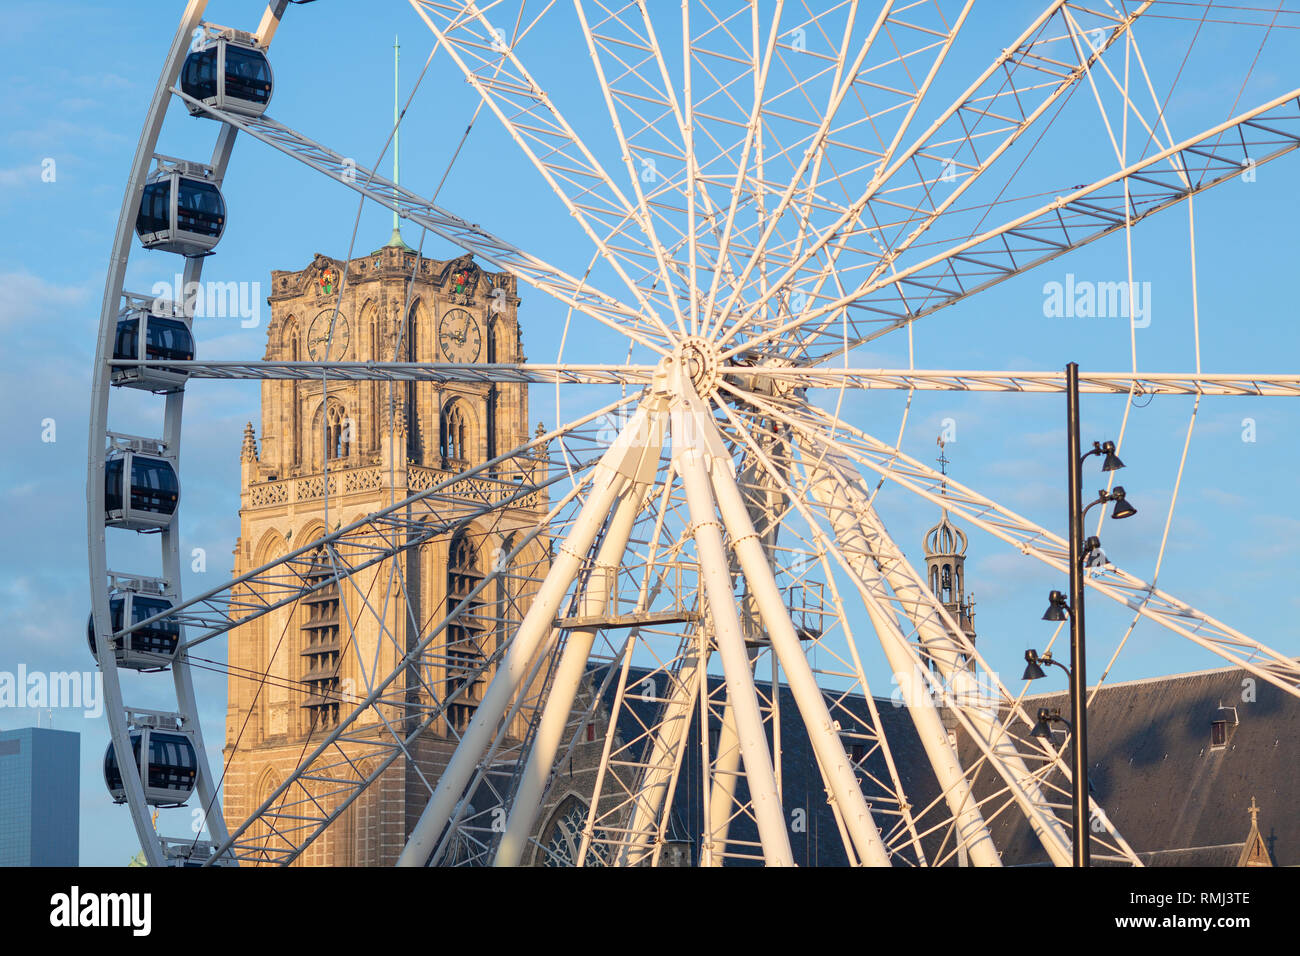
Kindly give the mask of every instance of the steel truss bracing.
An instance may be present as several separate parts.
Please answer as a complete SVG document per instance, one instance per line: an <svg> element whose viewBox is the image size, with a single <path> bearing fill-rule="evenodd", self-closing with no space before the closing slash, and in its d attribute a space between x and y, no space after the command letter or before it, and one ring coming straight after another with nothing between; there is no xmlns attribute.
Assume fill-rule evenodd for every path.
<svg viewBox="0 0 1300 956"><path fill-rule="evenodd" d="M126 801L149 863L304 863L401 769L414 826L398 835L401 865L633 865L828 862L868 865L1001 865L995 823L1021 817L1051 864L1071 863L1070 771L1056 746L1031 735L1035 719L890 534L868 478L915 496L1062 573L1069 567L1062 538L899 450L818 403L828 390L1063 393L1062 372L852 367L864 345L1040 266L1184 203L1300 146L1300 90L1217 114L1229 119L1174 134L1137 43L1153 3L1048 2L989 56L968 42L983 13L969 0L824 4L575 0L573 4L410 0L419 24L594 254L587 272L552 264L274 118L196 100L177 85L190 39L206 7L188 3L155 90L125 193L103 301L92 400L87 507L93 630ZM132 229L168 103L174 98L219 130L209 167L220 182L236 135L250 136L558 303L569 312L556 362L169 360L113 357ZM487 461L433 470L412 487L381 468L262 483L257 494L324 507L363 480L382 492L384 505L194 597L181 596L177 520L162 529L158 587L172 607L113 627L107 585L130 577L110 570L104 474L108 454L143 442L179 468L183 395L208 380L553 385L556 427ZM319 692L338 718L306 735L296 766L228 828L198 718L192 671L221 668L265 686L284 677L219 659L222 641L325 597L338 601L344 653L356 657L363 686ZM196 743L207 840L159 837L130 748L134 718L118 675L120 650L160 625L179 625L173 721ZM1297 697L1300 664L1109 562L1086 573L1092 590ZM407 562L470 526L498 531L524 512L531 522L502 559L428 615L412 597ZM1124 396L1289 397L1300 395L1298 374L1139 372L1082 373L1080 391ZM136 441L109 432L113 377L127 371L186 383L163 393L164 434ZM1043 142L1076 93L1099 133L1085 184L1062 183ZM933 780L923 788L900 764L895 717L867 675L884 665ZM583 322L627 343L624 363L563 361ZM1095 804L1090 844L1099 860L1139 865L1125 838ZM567 35L565 71L588 70L590 103L561 101L551 86L556 44ZM836 857L820 861L804 833L816 803ZM273 0L253 38L266 50L287 4ZM183 278L197 281L205 258L191 256ZM373 629L376 648L352 639Z"/></svg>

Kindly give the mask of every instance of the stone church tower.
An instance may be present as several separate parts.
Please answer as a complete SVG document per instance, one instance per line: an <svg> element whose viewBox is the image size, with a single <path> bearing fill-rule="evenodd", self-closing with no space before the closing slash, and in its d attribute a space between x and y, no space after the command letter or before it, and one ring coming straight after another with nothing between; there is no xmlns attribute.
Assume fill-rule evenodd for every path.
<svg viewBox="0 0 1300 956"><path fill-rule="evenodd" d="M534 528L549 505L544 494L507 508L265 615L231 632L224 805L232 826L246 819L357 702L376 674L382 676L513 548L519 533ZM262 382L260 438L249 425L242 449L240 535L235 554L235 575L275 560L332 531L516 447L529 439L526 384L341 381L275 381ZM471 363L523 361L514 277L483 272L468 256L444 262L420 257L395 234L393 242L368 255L344 263L319 254L301 271L272 271L267 361ZM486 686L480 679L429 728L416 746L416 761L399 758L301 857L303 865L386 865L394 862L428 794L422 777L435 780ZM488 656L527 607L527 597L545 571L549 542L538 537L499 581L482 592L474 613L435 639L425 680L442 694L465 682L463 666ZM389 739L379 722L348 732L347 756L363 770L380 750L363 745L368 736ZM532 464L511 459L491 469L492 478L517 482L530 476ZM385 693L386 699L416 699L424 692L413 682ZM276 840L264 829L243 838ZM321 552L321 574L329 574L329 556ZM400 718L401 705L385 708Z"/></svg>

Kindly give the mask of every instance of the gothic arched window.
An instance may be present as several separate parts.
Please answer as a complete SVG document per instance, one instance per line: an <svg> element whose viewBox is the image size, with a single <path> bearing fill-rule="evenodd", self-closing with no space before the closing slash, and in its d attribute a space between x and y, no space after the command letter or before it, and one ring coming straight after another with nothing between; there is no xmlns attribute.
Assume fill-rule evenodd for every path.
<svg viewBox="0 0 1300 956"><path fill-rule="evenodd" d="M552 816L550 823L540 840L538 864L549 867L575 867L579 865L583 830L588 816L588 804L575 795L571 794L565 798ZM584 863L588 866L601 866L606 864L603 854L594 846L589 846Z"/></svg>
<svg viewBox="0 0 1300 956"><path fill-rule="evenodd" d="M306 583L315 589L300 600L304 611L302 648L300 654L303 670L301 678L308 698L302 705L309 719L309 732L335 726L339 716L340 686L339 672L341 657L340 632L340 598L338 585L330 557L322 546L310 555L310 567L305 575Z"/></svg>
<svg viewBox="0 0 1300 956"><path fill-rule="evenodd" d="M481 697L482 675L475 675L474 670L484 658L483 641L485 626L482 612L484 603L482 591L469 598L484 577L477 548L463 530L453 539L449 549L446 588L446 608L449 613L470 598L463 610L447 628L447 675L444 692L447 697L457 694L447 708L447 722L458 733L464 732Z"/></svg>
<svg viewBox="0 0 1300 956"><path fill-rule="evenodd" d="M453 400L445 406L442 417L440 441L440 453L445 462L468 462L470 458L469 445L471 434L468 424L468 417L461 401Z"/></svg>
<svg viewBox="0 0 1300 956"><path fill-rule="evenodd" d="M350 421L342 404L336 401L332 401L327 405L326 424L326 447L328 459L332 460L347 457L349 453L352 438Z"/></svg>

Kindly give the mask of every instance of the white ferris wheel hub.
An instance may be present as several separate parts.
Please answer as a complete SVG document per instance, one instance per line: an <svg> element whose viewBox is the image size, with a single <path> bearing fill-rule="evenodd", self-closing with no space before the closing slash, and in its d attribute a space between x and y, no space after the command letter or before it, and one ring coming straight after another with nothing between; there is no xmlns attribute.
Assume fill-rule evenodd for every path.
<svg viewBox="0 0 1300 956"><path fill-rule="evenodd" d="M716 392L719 380L719 370L722 364L719 350L715 343L700 336L688 336L681 339L673 353L662 361L661 366L676 364L681 368L683 373L691 382L697 394L704 399Z"/></svg>

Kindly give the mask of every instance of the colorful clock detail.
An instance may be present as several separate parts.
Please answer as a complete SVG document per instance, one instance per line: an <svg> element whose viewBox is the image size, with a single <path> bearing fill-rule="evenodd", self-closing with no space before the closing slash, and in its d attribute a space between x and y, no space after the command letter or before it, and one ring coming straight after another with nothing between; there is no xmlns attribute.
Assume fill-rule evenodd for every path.
<svg viewBox="0 0 1300 956"><path fill-rule="evenodd" d="M456 362L472 362L477 360L481 349L482 339L482 332L477 319L469 312L463 309L451 309L443 315L439 323L438 336L442 354L447 361Z"/></svg>
<svg viewBox="0 0 1300 956"><path fill-rule="evenodd" d="M350 343L350 327L347 317L340 311L335 319L334 309L326 309L316 316L309 327L306 341L308 357L313 361L339 361L347 354ZM330 332L333 318L333 336L331 341ZM329 344L328 357L326 353L327 342Z"/></svg>
<svg viewBox="0 0 1300 956"><path fill-rule="evenodd" d="M337 271L330 267L323 269L319 278L319 286L322 293L328 295L333 294L338 281L338 275Z"/></svg>

